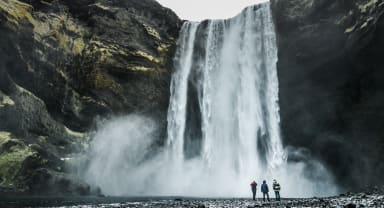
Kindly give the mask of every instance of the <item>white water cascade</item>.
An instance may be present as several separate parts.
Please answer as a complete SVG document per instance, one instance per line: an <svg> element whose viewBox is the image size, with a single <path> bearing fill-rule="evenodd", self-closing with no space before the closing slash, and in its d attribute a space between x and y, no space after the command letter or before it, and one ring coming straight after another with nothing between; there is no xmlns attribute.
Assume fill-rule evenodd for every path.
<svg viewBox="0 0 384 208"><path fill-rule="evenodd" d="M228 20L215 20L200 22L185 22L181 30L174 61L175 69L171 82L171 94L168 118L167 141L162 152L146 160L145 151L151 149L148 139L153 128L140 129L147 121L143 122L136 116L121 119L97 133L91 146L91 157L90 164L84 175L89 183L100 187L104 193L112 195L173 195L213 197L242 197L250 195L249 183L254 179L260 184L264 179L271 183L271 179L277 179L282 186L282 197L305 197L335 194L335 190L327 171L318 163L311 163L311 177L306 177L305 170L309 168L302 162L291 164L287 163L287 153L282 146L279 125L278 84L276 65L277 61L276 39L269 4L265 3L247 8L240 15ZM112 151L105 139L117 144ZM131 127L138 122L138 128ZM128 154L129 159L123 158ZM105 167L111 170L106 172Z"/></svg>
<svg viewBox="0 0 384 208"><path fill-rule="evenodd" d="M188 22L183 25L180 35L175 61L176 72L173 76L171 84L171 95L168 119L168 138L169 146L174 162L186 162L184 149L194 148L195 145L184 147L185 140L189 136L193 142L200 139L201 152L190 159L201 162L200 168L204 168L205 176L215 183L231 180L238 182L242 181L246 182L255 177L267 177L266 169L271 171L285 163L285 157L280 137L279 126L278 83L276 68L277 57L275 33L268 4L246 8L241 15L229 20L215 20L204 23ZM201 124L197 129L186 130L190 128L197 128L188 122L189 113L200 114ZM194 106L195 110L188 112L187 103L195 99L198 106ZM201 138L196 138L196 131L200 131ZM259 151L263 151L264 157L264 162ZM185 135L191 131L193 136ZM194 91L196 95L187 92Z"/></svg>

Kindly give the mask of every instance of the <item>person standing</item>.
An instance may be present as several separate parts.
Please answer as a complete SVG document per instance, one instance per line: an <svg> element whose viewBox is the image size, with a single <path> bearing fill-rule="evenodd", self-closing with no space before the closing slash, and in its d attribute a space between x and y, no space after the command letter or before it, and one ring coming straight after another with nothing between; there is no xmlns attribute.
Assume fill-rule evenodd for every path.
<svg viewBox="0 0 384 208"><path fill-rule="evenodd" d="M280 192L281 188L279 182L278 184L276 180L274 180L273 183L273 189L275 193L276 200L279 201L280 201Z"/></svg>
<svg viewBox="0 0 384 208"><path fill-rule="evenodd" d="M267 185L265 180L264 180L262 185L261 186L261 191L263 194L263 200L265 203L265 196L267 196L267 200L270 201L269 196L269 190L268 185Z"/></svg>
<svg viewBox="0 0 384 208"><path fill-rule="evenodd" d="M251 185L251 188L253 196L253 200L257 199L256 198L255 199L256 195L257 184L254 180L250 185Z"/></svg>

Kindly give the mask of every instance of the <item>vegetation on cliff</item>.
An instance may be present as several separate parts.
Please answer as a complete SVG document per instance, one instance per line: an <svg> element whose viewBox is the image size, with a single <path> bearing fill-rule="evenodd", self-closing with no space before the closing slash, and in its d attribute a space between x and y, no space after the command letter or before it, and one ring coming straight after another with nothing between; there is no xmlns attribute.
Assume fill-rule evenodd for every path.
<svg viewBox="0 0 384 208"><path fill-rule="evenodd" d="M169 90L169 77L172 69L171 62L179 29L181 22L175 14L152 0L117 1L95 0L47 0L2 0L0 4L0 136L1 140L0 165L0 192L51 194L85 194L90 192L89 187L70 175L64 158L71 158L72 154L81 150L81 144L85 141L87 132L91 130L96 118L125 113L138 112L149 114L165 126L165 116L168 104Z"/></svg>

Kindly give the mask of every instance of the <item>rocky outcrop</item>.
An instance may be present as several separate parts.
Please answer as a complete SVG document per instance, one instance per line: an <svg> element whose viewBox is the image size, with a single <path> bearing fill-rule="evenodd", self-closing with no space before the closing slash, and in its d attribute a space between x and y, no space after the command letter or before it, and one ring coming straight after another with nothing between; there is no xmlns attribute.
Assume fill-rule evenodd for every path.
<svg viewBox="0 0 384 208"><path fill-rule="evenodd" d="M349 1L317 0L272 0L272 6L278 35L279 59L278 68L280 87L280 100L283 136L286 144L310 148L317 158L321 158L330 169L334 172L338 182L346 188L356 188L362 186L383 183L381 178L384 170L383 156L384 146L383 134L384 108L382 104L384 100L384 64L382 53L384 46L384 2L380 0L353 0Z"/></svg>
<svg viewBox="0 0 384 208"><path fill-rule="evenodd" d="M149 114L164 125L169 96L169 83L173 53L181 22L173 12L161 6L153 0L108 1L104 0L4 0L0 2L0 165L0 192L51 194L86 194L90 192L89 187L73 178L67 174L66 161L72 154L81 149L80 145L85 139L85 133L91 129L97 117L134 112Z"/></svg>

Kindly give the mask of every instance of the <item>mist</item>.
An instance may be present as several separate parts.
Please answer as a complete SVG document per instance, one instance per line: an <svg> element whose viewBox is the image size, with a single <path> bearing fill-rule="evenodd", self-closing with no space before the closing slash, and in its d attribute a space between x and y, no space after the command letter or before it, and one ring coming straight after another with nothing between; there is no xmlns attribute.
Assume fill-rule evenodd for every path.
<svg viewBox="0 0 384 208"><path fill-rule="evenodd" d="M299 149L292 147L284 148L281 136L278 95L279 89L276 66L277 58L276 36L270 10L269 3L246 8L240 15L228 20L212 20L204 22L185 22L181 30L174 59L175 71L172 76L170 90L171 94L167 118L167 137L163 145L159 147L156 143L159 139L156 132L161 131L153 119L137 114L111 120L101 127L93 138L89 149L88 164L84 169L84 179L95 187L99 187L104 194L116 196L182 196L205 197L250 197L250 182L256 180L260 184L266 179L272 191L271 181L275 179L282 185L281 196L295 198L300 197L329 196L338 193L333 177L321 163Z"/></svg>
<svg viewBox="0 0 384 208"><path fill-rule="evenodd" d="M270 186L273 179L277 179L282 187L281 193L283 197L301 197L328 196L336 194L338 191L328 171L318 162L309 158L305 155L300 155L308 160L297 162L291 162L267 171L256 174L252 177L244 178L238 178L236 170L225 170L221 168L214 170L205 169L204 161L199 159L189 160L181 165L171 158L170 152L165 150L153 154L154 150L152 145L157 141L156 132L158 127L155 121L145 116L134 114L104 122L92 139L87 156L88 163L79 168L82 177L94 188L100 188L103 194L110 196L181 196L204 197L250 197L249 183L255 179L260 186L262 180L266 180ZM284 150L292 152L297 155L301 153L294 153L295 149L291 147Z"/></svg>
<svg viewBox="0 0 384 208"><path fill-rule="evenodd" d="M150 151L150 146L154 139L153 135L156 129L156 123L152 120L142 116L133 115L125 117L117 118L111 121L104 123L93 138L89 148L88 156L89 163L83 174L84 179L89 183L101 188L104 193L111 195L121 195L130 193L135 194L140 194L145 187L146 181L155 169L151 169L143 170L143 164L147 164L146 157ZM133 192L131 187L135 187Z"/></svg>

